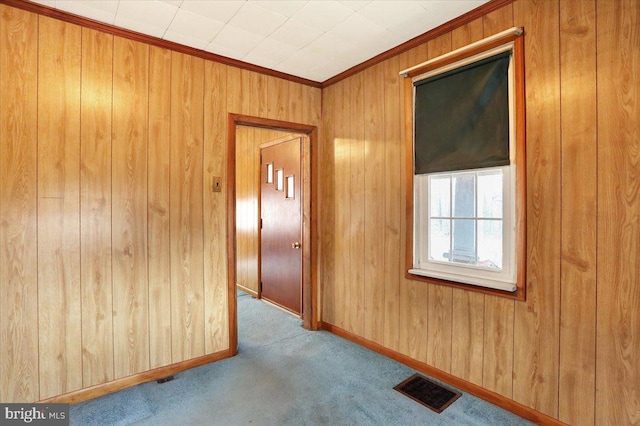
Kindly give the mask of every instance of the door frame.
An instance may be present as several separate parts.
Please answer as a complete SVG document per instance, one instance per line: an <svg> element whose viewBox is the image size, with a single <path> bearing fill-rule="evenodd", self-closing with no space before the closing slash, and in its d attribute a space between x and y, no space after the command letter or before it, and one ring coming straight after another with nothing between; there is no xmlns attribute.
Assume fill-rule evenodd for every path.
<svg viewBox="0 0 640 426"><path fill-rule="evenodd" d="M227 246L228 280L229 345L229 350L232 356L237 353L238 338L237 327L237 310L236 281L237 271L236 232L236 131L238 126L244 126L277 130L309 136L302 139L303 163L303 192L309 202L303 202L302 225L303 254L302 265L302 286L303 290L302 311L303 328L310 330L318 330L318 313L317 228L318 207L317 193L314 189L317 184L317 161L318 157L317 126L239 114L228 113L227 162Z"/></svg>

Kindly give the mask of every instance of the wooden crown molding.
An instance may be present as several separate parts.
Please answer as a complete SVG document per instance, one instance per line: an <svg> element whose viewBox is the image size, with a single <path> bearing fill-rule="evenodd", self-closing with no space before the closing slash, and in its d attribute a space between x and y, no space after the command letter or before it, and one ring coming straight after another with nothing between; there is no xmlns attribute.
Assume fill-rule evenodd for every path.
<svg viewBox="0 0 640 426"><path fill-rule="evenodd" d="M117 36L163 48L231 66L275 77L313 87L321 88L322 84L318 82L245 62L219 55L140 33L103 23L25 0L0 0L0 4L6 5L67 22Z"/></svg>
<svg viewBox="0 0 640 426"><path fill-rule="evenodd" d="M396 47L386 51L339 74L321 83L323 89L360 72L379 63L412 49L449 32L515 1L516 0L492 0L464 14L408 41Z"/></svg>
<svg viewBox="0 0 640 426"><path fill-rule="evenodd" d="M106 24L25 0L0 0L0 3L89 28L125 38L164 48L204 59L271 76L317 88L325 88L377 64L427 42L515 1L516 0L492 0L456 18L410 40L353 67L323 82L318 82L223 56L190 47Z"/></svg>

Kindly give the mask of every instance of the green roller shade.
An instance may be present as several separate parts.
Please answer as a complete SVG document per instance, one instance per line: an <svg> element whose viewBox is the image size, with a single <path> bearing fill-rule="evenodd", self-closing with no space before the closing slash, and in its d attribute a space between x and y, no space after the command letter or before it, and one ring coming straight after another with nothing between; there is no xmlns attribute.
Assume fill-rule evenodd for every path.
<svg viewBox="0 0 640 426"><path fill-rule="evenodd" d="M420 174L501 166L509 164L509 105L508 72L511 50L438 75L414 82L415 97L414 136L414 174Z"/></svg>

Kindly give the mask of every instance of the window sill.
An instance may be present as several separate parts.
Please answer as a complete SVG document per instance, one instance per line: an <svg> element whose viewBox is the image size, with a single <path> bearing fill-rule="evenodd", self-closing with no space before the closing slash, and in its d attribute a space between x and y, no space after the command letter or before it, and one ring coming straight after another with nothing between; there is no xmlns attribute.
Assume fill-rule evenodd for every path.
<svg viewBox="0 0 640 426"><path fill-rule="evenodd" d="M436 271L421 269L411 269L408 271L410 274L439 279L448 281L459 282L463 284L473 285L479 287L488 288L507 292L511 293L517 290L517 286L513 283L500 281L460 274L452 274L440 273Z"/></svg>
<svg viewBox="0 0 640 426"><path fill-rule="evenodd" d="M477 285L454 281L449 279L433 277L431 273L424 270L416 269L408 269L405 275L405 278L413 281L418 281L426 283L439 285L471 291L516 300L525 300L525 295L524 288L514 283L515 291L509 291ZM428 272L429 276L426 275Z"/></svg>

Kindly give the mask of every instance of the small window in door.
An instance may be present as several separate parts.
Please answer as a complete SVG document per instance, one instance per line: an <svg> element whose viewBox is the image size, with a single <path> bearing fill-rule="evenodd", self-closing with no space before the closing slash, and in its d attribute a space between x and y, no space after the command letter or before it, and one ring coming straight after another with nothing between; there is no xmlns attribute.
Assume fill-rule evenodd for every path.
<svg viewBox="0 0 640 426"><path fill-rule="evenodd" d="M289 199L294 199L294 177L295 176L291 175L286 177L286 198Z"/></svg>
<svg viewBox="0 0 640 426"><path fill-rule="evenodd" d="M277 169L276 172L276 190L279 191L283 191L284 189L284 170L282 169Z"/></svg>
<svg viewBox="0 0 640 426"><path fill-rule="evenodd" d="M266 183L271 184L273 183L273 163L268 163L266 166Z"/></svg>

